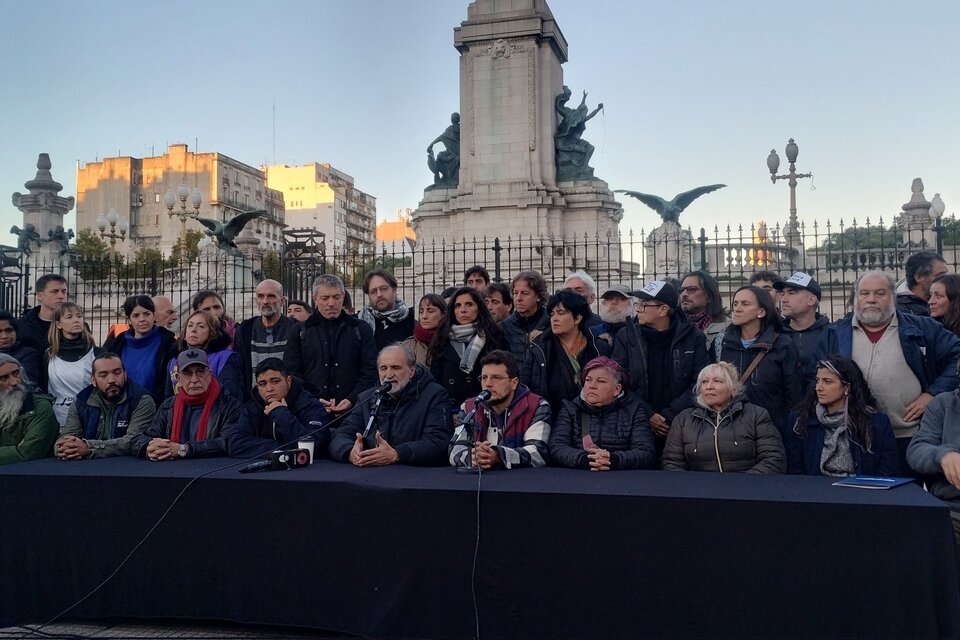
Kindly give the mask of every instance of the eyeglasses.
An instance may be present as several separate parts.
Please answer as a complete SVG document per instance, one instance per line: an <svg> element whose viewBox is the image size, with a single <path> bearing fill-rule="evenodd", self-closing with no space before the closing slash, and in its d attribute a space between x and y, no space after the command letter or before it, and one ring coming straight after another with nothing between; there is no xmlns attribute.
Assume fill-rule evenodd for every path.
<svg viewBox="0 0 960 640"><path fill-rule="evenodd" d="M696 286L688 286L679 288L680 293L694 293L701 290L703 288Z"/></svg>
<svg viewBox="0 0 960 640"><path fill-rule="evenodd" d="M499 383L513 378L497 374L492 375L480 375L480 382L488 382Z"/></svg>
<svg viewBox="0 0 960 640"><path fill-rule="evenodd" d="M198 368L187 370L183 370L178 373L179 376L186 379L197 378L201 378L205 376L209 371L209 369L205 367L198 367Z"/></svg>
<svg viewBox="0 0 960 640"><path fill-rule="evenodd" d="M660 303L646 302L641 302L643 303L638 303L638 307L642 310L644 310L649 307L657 307L666 306Z"/></svg>

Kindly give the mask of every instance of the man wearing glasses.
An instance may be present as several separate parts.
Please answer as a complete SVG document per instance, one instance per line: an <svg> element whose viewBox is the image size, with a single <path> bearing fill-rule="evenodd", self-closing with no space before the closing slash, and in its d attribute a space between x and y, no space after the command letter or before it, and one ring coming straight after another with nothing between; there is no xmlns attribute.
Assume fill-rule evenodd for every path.
<svg viewBox="0 0 960 640"><path fill-rule="evenodd" d="M53 444L57 437L59 425L53 412L50 395L30 392L27 388L28 381L18 360L7 354L0 354L0 465L8 464L51 456Z"/></svg>
<svg viewBox="0 0 960 640"><path fill-rule="evenodd" d="M677 291L668 282L657 280L630 294L639 299L637 307L637 323L631 323L617 334L612 358L628 372L628 388L652 406L650 425L656 437L657 452L661 453L672 420L681 411L694 406L693 386L701 369L710 363L703 333L676 310L678 299Z"/></svg>
<svg viewBox="0 0 960 640"><path fill-rule="evenodd" d="M187 349L177 357L178 392L163 402L144 433L134 440L132 450L134 455L156 461L164 461L198 457L227 456L226 438L237 423L240 412L239 402L226 393L222 393L219 383L209 368L205 351L198 349Z"/></svg>
<svg viewBox="0 0 960 640"><path fill-rule="evenodd" d="M511 352L495 349L481 360L481 386L491 394L475 414L474 425L456 430L454 442L450 446L449 458L451 465L458 467L478 466L484 470L496 468L543 467L546 463L551 424L551 409L547 401L519 382L519 365ZM474 409L474 399L468 399L461 408L460 420Z"/></svg>
<svg viewBox="0 0 960 640"><path fill-rule="evenodd" d="M718 284L710 275L703 271L695 271L688 274L682 279L679 298L680 306L689 321L698 329L704 333L708 350L710 349L717 335L722 334L731 321L723 307Z"/></svg>

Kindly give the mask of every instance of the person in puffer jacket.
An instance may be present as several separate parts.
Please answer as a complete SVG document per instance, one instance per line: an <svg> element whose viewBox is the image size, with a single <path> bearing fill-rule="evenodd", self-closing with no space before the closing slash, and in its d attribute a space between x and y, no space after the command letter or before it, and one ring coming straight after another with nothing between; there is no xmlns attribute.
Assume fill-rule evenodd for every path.
<svg viewBox="0 0 960 640"><path fill-rule="evenodd" d="M730 363L723 362L706 366L700 373L695 390L697 406L681 412L672 423L661 461L662 469L673 471L709 471L759 473L784 473L786 469L786 457L782 439L766 410L748 402L742 393L737 371Z"/></svg>
<svg viewBox="0 0 960 640"><path fill-rule="evenodd" d="M627 469L654 469L657 464L653 433L649 425L650 408L643 400L626 390L625 372L616 361L606 357L597 357L588 362L583 369L583 386L580 396L571 401L564 400L550 437L549 446L551 460L562 466L599 471Z"/></svg>

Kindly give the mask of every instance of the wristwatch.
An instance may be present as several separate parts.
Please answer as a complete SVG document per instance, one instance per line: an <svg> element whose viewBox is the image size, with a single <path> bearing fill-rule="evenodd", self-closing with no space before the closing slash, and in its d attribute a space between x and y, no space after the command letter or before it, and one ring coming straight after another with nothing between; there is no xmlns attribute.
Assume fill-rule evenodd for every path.
<svg viewBox="0 0 960 640"><path fill-rule="evenodd" d="M188 450L186 445L184 444L180 444L179 446L178 457L180 458L184 458L187 456L187 452Z"/></svg>

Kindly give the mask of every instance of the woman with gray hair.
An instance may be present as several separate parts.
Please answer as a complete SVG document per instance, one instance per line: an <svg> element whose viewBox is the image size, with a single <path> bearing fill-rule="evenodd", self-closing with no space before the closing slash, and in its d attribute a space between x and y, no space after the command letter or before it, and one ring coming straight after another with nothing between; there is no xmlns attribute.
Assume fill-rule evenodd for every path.
<svg viewBox="0 0 960 640"><path fill-rule="evenodd" d="M782 473L786 471L786 458L782 439L766 410L745 400L737 370L726 361L706 366L700 372L694 389L697 405L678 414L671 426L661 461L663 470L763 473Z"/></svg>

